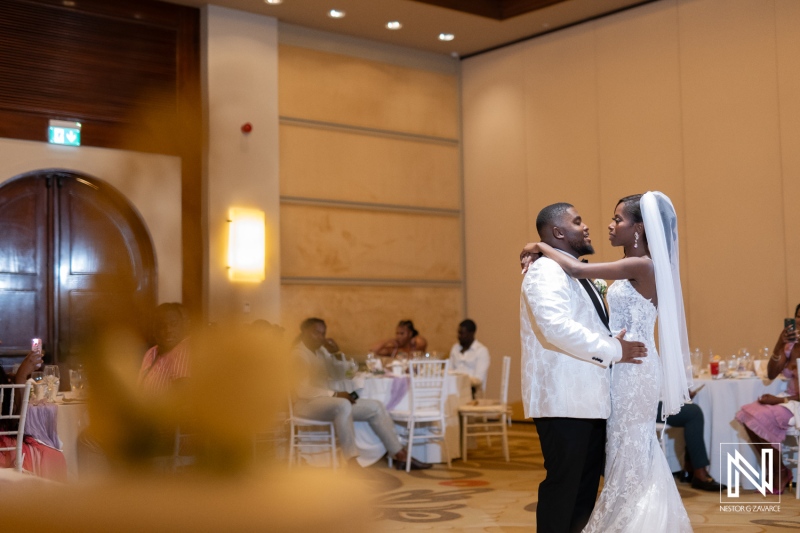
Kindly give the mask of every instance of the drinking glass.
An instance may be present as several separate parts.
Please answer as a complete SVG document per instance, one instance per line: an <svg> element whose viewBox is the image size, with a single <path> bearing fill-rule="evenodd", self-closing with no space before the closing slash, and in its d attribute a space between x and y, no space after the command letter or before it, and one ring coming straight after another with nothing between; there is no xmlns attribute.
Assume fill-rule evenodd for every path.
<svg viewBox="0 0 800 533"><path fill-rule="evenodd" d="M70 377L70 385L73 396L82 396L85 385L85 381L82 368L77 369L69 371Z"/></svg>
<svg viewBox="0 0 800 533"><path fill-rule="evenodd" d="M369 352L366 357L366 367L368 372L373 373L376 371L376 361L375 356L373 352Z"/></svg>
<svg viewBox="0 0 800 533"><path fill-rule="evenodd" d="M356 374L358 369L358 365L353 358L348 359L350 360L345 359L346 370L345 371L345 377L348 379L352 379ZM343 354L343 358L345 357Z"/></svg>
<svg viewBox="0 0 800 533"><path fill-rule="evenodd" d="M35 371L31 373L31 378L34 383L32 388L33 390L33 395L34 403L38 403L44 400L47 389L46 384L44 380L44 371Z"/></svg>
<svg viewBox="0 0 800 533"><path fill-rule="evenodd" d="M691 355L691 364L694 377L699 377L700 373L702 367L703 355L702 351L697 347Z"/></svg>
<svg viewBox="0 0 800 533"><path fill-rule="evenodd" d="M47 399L51 402L55 402L60 383L60 374L59 367L55 365L46 365L44 368L44 380L47 385Z"/></svg>

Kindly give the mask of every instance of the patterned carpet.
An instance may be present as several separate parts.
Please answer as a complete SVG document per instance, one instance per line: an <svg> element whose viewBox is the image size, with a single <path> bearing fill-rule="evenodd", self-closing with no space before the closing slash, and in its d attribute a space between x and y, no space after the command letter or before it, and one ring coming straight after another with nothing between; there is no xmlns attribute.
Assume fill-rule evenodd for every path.
<svg viewBox="0 0 800 533"><path fill-rule="evenodd" d="M505 463L497 438L492 448L487 447L485 439L480 440L476 449L469 451L469 462L455 461L449 471L445 465L437 465L431 470L406 473L390 469L382 461L361 473L375 498L371 504L366 504L375 514L379 531L419 531L517 532L534 530L536 506L535 497L538 484L544 477L543 460L534 426L529 424L514 424L510 436L511 463ZM679 489L695 532L730 532L743 533L800 531L800 500L795 500L793 495L783 495L779 512L724 512L720 510L719 493L694 490L687 484L680 484Z"/></svg>

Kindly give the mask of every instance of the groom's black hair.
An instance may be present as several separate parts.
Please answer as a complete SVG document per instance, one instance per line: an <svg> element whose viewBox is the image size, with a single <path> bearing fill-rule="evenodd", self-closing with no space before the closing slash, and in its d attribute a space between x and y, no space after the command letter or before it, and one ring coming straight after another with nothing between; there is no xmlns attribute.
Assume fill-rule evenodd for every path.
<svg viewBox="0 0 800 533"><path fill-rule="evenodd" d="M549 225L557 226L558 219L563 216L566 211L574 206L571 204L563 202L552 204L543 208L539 213L536 220L536 228L540 238L544 239L543 230Z"/></svg>

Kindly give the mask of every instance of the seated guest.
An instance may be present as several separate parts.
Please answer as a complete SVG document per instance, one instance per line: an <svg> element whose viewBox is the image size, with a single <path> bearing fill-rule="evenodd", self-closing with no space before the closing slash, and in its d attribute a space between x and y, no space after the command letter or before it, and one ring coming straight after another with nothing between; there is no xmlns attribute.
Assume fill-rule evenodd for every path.
<svg viewBox="0 0 800 533"><path fill-rule="evenodd" d="M328 388L325 359L332 356L326 346L334 348L336 342L326 338L326 323L320 318L307 318L300 326L301 332L292 354L300 368L300 380L297 387L294 408L296 414L301 417L334 422L335 431L345 458L349 463L354 463L359 453L355 441L354 420L367 422L386 448L389 455L396 461L395 465L397 469L404 469L407 458L407 453L400 443L394 428L394 424L382 402L368 399L358 399L349 392L336 392ZM430 464L418 461L411 457L411 469L422 469L431 468Z"/></svg>
<svg viewBox="0 0 800 533"><path fill-rule="evenodd" d="M424 351L427 347L427 342L414 327L412 320L401 320L397 325L395 338L380 342L371 348L371 351L380 356L396 357L401 354L410 356L412 352L419 351Z"/></svg>
<svg viewBox="0 0 800 533"><path fill-rule="evenodd" d="M37 476L56 481L66 482L67 478L67 468L65 459L61 451L46 445L25 434L23 446L23 469ZM0 365L0 384L24 384L33 372L42 366L42 352L29 352L19 367L15 376L8 376ZM10 406L11 394L6 394L3 399L2 412L5 414L20 409L20 394L18 389L14 396L16 405ZM12 468L15 462L16 454L14 450L0 452L0 468ZM15 437L0 434L0 447L14 447L17 441ZM2 420L0 424L0 431L15 431L17 427L17 420ZM34 406L28 405L29 412Z"/></svg>
<svg viewBox="0 0 800 533"><path fill-rule="evenodd" d="M145 353L138 374L137 387L141 397L148 403L158 402L173 393L180 383L190 376L189 328L188 313L180 303L163 303L155 309L152 325L152 334L155 344ZM113 388L119 394L114 397L118 404L104 404L103 408L109 419L113 417L118 424L120 431L126 434L120 439L127 441L130 449L135 449L142 459L170 454L174 445L175 429L158 428L135 413L136 409L125 394L126 388L121 382L110 385L111 377L107 374L104 386ZM92 424L81 433L78 440L78 459L80 471L94 474L107 472L110 465L107 453L115 445L104 441L111 437L98 435L96 425Z"/></svg>
<svg viewBox="0 0 800 533"><path fill-rule="evenodd" d="M454 344L450 352L451 369L456 372L469 374L471 381L473 399L479 390L485 391L487 374L490 363L490 357L488 349L481 343L475 339L477 327L474 321L470 319L466 319L459 324L457 335L458 343Z"/></svg>
<svg viewBox="0 0 800 533"><path fill-rule="evenodd" d="M163 303L156 308L153 330L154 339L156 344L145 353L139 373L138 382L141 391L147 394L159 394L167 390L177 381L189 377L188 324L188 316L184 307L177 303Z"/></svg>
<svg viewBox="0 0 800 533"><path fill-rule="evenodd" d="M786 396L779 397L769 394L762 395L757 401L743 406L736 415L736 420L743 424L752 443L759 452L774 443L783 443L790 421L795 416L788 402L798 400L797 375L797 362L800 355L800 345L796 328L789 326L782 330L767 366L768 379L775 379L781 372L787 379ZM773 494L781 494L792 482L792 472L783 464L780 449L773 455L777 457L777 461L773 461L773 479L776 484L780 478L780 485L773 490ZM795 309L795 321L800 323L800 304Z"/></svg>
<svg viewBox="0 0 800 533"><path fill-rule="evenodd" d="M666 418L666 424L672 427L684 427L685 453L684 471L680 473L680 482L690 482L693 488L708 491L718 491L727 488L714 480L709 474L707 469L710 463L705 447L704 438L704 416L700 407L695 404L687 403L682 406L679 412ZM661 421L661 413L662 405L659 401L656 421ZM690 397L694 398L695 392L690 392Z"/></svg>

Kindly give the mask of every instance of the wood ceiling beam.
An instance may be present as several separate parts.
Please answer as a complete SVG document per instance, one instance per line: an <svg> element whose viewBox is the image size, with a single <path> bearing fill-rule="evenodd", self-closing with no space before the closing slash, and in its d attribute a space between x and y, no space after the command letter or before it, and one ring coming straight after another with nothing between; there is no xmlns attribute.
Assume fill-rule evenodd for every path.
<svg viewBox="0 0 800 533"><path fill-rule="evenodd" d="M455 10L497 20L503 20L551 6L568 0L413 0L419 2Z"/></svg>

